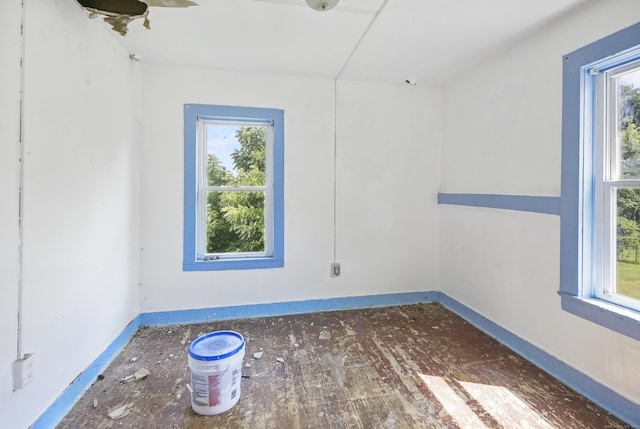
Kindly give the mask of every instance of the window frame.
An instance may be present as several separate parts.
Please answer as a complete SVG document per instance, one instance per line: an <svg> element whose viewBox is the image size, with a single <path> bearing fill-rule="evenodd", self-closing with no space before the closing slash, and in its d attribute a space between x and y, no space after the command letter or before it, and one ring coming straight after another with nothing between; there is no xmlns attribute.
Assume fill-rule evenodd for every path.
<svg viewBox="0 0 640 429"><path fill-rule="evenodd" d="M620 65L634 56L634 49L640 45L640 22L568 54L563 57L562 154L560 287L561 305L564 310L640 341L640 312L596 297L592 286L595 274L591 263L597 237L595 211L601 201L596 201L593 165L595 156L600 156L594 151L596 126L594 119L596 80L590 72L591 68L616 64Z"/></svg>
<svg viewBox="0 0 640 429"><path fill-rule="evenodd" d="M594 267L596 273L594 282L600 287L594 287L594 297L618 305L629 308L635 311L640 311L640 301L613 292L616 287L617 272L616 255L617 220L617 192L624 188L640 188L640 178L630 179L621 177L619 137L618 96L615 79L631 70L640 70L640 45L626 53L601 60L584 68L592 78L594 97L592 112L586 111L585 115L594 116L594 148L596 148L595 163L598 167L594 172L595 181L596 207L603 207L595 216L595 248L597 252L602 252L602 256L595 256L603 259L603 263Z"/></svg>
<svg viewBox="0 0 640 429"><path fill-rule="evenodd" d="M198 104L184 104L184 184L183 271L210 271L240 269L276 268L284 266L284 111L280 109ZM266 194L271 196L270 201L265 201L265 246L266 252L246 253L220 258L204 258L200 254L198 235L203 232L202 213L206 213L206 208L202 207L202 202L207 200L201 196L201 175L204 174L202 167L205 151L202 142L204 124L209 121L223 121L253 124L257 123L270 125L272 136L270 140L271 145L267 149L268 176L267 184L270 188Z"/></svg>
<svg viewBox="0 0 640 429"><path fill-rule="evenodd" d="M197 237L205 237L207 228L207 192L239 192L256 191L265 193L265 201L264 205L265 223L264 252L249 252L227 253L215 255L206 253L206 240L197 240L197 260L214 257L219 258L231 259L265 257L273 256L273 163L274 133L271 121L267 120L258 121L254 120L233 120L218 118L212 119L199 117L197 121L198 131L198 161L197 187L199 191L197 205L198 209L197 216ZM208 129L210 125L219 125L254 126L267 127L267 139L265 151L265 164L266 168L265 175L266 183L262 186L214 186L208 185L208 162L207 158L208 152L204 142L208 140Z"/></svg>

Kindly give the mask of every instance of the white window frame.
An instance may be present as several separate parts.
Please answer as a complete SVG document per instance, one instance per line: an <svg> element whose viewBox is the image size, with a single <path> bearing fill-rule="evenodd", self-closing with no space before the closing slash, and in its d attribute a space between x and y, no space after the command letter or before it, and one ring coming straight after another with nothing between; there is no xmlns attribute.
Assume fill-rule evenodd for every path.
<svg viewBox="0 0 640 429"><path fill-rule="evenodd" d="M598 298L640 312L640 301L616 293L617 265L616 261L617 221L617 189L640 187L640 180L629 180L620 178L620 164L618 119L618 95L616 79L631 70L640 69L640 59L626 63L629 54L640 57L640 48L624 55L612 57L586 68L588 73L595 78L595 92L592 111L594 128L594 135L593 139L595 151L594 163L595 201L595 250L592 262L595 272L592 283L593 295Z"/></svg>
<svg viewBox="0 0 640 429"><path fill-rule="evenodd" d="M209 119L200 117L198 121L198 184L197 247L198 251L197 258L203 260L238 259L252 257L273 257L273 236L274 232L273 217L273 156L274 138L273 123L269 121L240 121L236 119L226 120L222 118ZM265 252L207 253L206 248L206 242L207 194L210 190L214 192L233 191L250 191L265 192L264 222L265 228L264 242ZM229 125L266 127L267 131L266 153L265 166L266 182L265 186L244 186L240 187L224 186L208 186L207 137L207 125Z"/></svg>

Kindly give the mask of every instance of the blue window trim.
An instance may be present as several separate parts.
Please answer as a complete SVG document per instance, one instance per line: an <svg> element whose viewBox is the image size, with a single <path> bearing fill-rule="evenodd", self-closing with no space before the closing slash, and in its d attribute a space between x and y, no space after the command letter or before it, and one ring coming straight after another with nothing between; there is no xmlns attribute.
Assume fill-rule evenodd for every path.
<svg viewBox="0 0 640 429"><path fill-rule="evenodd" d="M584 131L592 128L592 124L584 120L584 106L591 102L588 88L590 84L588 74L584 67L590 64L624 52L640 44L640 22L577 50L563 57L562 153L561 220L561 236L560 293L562 306L564 310L640 341L640 313L594 298L591 291L586 288L583 276L587 275L583 263L586 252L590 252L593 187L588 178L590 174L588 161L591 157L590 133Z"/></svg>
<svg viewBox="0 0 640 429"><path fill-rule="evenodd" d="M279 109L210 105L196 104L184 104L184 215L183 248L183 271L215 271L220 270L243 269L276 268L284 266L284 111ZM273 222L273 256L265 256L205 261L197 259L197 122L199 118L217 118L268 121L273 123L274 131L273 166Z"/></svg>

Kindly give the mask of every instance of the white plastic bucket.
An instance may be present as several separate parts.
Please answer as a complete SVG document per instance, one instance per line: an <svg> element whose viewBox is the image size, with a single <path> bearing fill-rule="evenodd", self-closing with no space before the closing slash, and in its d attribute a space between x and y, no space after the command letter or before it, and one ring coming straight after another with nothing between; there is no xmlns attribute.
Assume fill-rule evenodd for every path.
<svg viewBox="0 0 640 429"><path fill-rule="evenodd" d="M240 397L242 363L245 352L245 345L243 336L237 332L229 331L217 331L202 336L195 340L191 345L189 349L188 365L191 371L191 401L193 410L197 413L203 415L213 415L225 412L232 408L238 401Z"/></svg>

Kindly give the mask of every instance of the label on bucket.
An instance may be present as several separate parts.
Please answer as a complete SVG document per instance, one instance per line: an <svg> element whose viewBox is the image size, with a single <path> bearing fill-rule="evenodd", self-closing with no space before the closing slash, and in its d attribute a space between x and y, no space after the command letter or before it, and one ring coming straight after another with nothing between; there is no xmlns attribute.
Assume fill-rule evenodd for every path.
<svg viewBox="0 0 640 429"><path fill-rule="evenodd" d="M208 375L192 373L192 378L193 400L197 405L204 406L214 406L220 404L220 374L212 375Z"/></svg>
<svg viewBox="0 0 640 429"><path fill-rule="evenodd" d="M230 398L232 399L232 400L236 398L237 390L239 383L240 372L242 372L238 369L236 369L232 371L232 389Z"/></svg>
<svg viewBox="0 0 640 429"><path fill-rule="evenodd" d="M226 372L219 374L200 374L192 372L191 377L192 394L193 401L196 405L213 407L222 403L223 389L226 393L232 401L237 397L241 372L240 368L236 368L231 371L231 375L227 382L231 384L225 389L222 388L222 382Z"/></svg>

